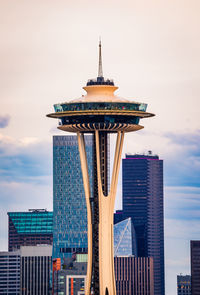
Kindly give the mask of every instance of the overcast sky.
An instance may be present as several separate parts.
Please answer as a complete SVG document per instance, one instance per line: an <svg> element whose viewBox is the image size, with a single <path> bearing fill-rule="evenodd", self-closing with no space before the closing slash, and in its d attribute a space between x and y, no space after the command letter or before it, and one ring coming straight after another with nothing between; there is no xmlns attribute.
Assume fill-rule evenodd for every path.
<svg viewBox="0 0 200 295"><path fill-rule="evenodd" d="M103 68L105 77L113 78L119 89L116 94L120 96L149 104L147 110L156 114L154 118L144 119L141 123L146 127L142 131L126 135L123 153L130 152L144 152L150 149L164 160L165 195L165 243L166 265L166 295L176 295L176 275L180 273L190 273L189 254L189 239L200 239L200 151L199 147L200 137L200 98L200 0L141 0L105 1L87 0L83 1L25 0L0 0L0 166L0 199L1 203L0 220L0 228L1 250L7 250L7 211L24 210L31 208L46 208L52 211L52 134L62 134L56 130L57 121L44 116L53 111L53 104L80 97L85 92L82 88L89 78L97 77L98 41L100 35L102 40ZM121 204L120 196L121 186L119 186L116 208L120 208Z"/></svg>

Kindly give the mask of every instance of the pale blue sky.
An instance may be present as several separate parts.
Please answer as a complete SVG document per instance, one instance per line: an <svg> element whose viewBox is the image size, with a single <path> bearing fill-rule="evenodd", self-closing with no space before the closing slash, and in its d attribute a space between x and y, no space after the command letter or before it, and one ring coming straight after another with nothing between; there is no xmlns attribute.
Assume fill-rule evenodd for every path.
<svg viewBox="0 0 200 295"><path fill-rule="evenodd" d="M200 151L199 147L200 137L200 121L199 117L200 101L200 29L200 2L196 0L168 0L103 1L87 0L83 1L23 0L0 0L0 78L0 205L0 229L1 249L5 250L7 246L7 211L24 210L31 208L43 208L52 209L52 153L51 140L53 134L61 134L56 129L57 121L44 116L53 111L53 104L79 97L84 93L82 89L88 78L96 77L97 73L98 43L99 35L102 39L103 66L104 76L113 78L119 88L117 95L148 103L148 111L155 113L156 117L141 121L146 128L138 133L126 135L123 153L130 152L144 152L150 149L164 160L165 196L165 215L166 295L176 295L176 275L181 272L189 274L189 239L200 239ZM121 178L119 184L116 208L120 207Z"/></svg>

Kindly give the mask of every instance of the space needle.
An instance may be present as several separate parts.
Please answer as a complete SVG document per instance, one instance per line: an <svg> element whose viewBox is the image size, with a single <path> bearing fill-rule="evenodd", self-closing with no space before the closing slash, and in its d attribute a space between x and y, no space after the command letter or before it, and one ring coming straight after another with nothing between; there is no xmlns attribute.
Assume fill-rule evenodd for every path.
<svg viewBox="0 0 200 295"><path fill-rule="evenodd" d="M94 295L116 295L113 249L113 216L116 193L124 138L126 132L138 131L144 127L139 124L140 119L155 116L146 112L147 104L132 101L116 96L115 91L119 88L114 85L113 80L104 78L102 67L101 40L99 43L99 57L98 78L88 80L87 85L83 88L87 93L80 98L54 105L55 113L48 114L47 117L56 118L60 120L58 129L69 132L77 133L80 158L85 195L87 210L88 242L88 256L87 273L85 291L85 295L90 295L92 290ZM91 194L84 135L89 133L93 135L94 156L93 159L93 190ZM115 133L117 134L111 182L109 186L108 182L108 134Z"/></svg>

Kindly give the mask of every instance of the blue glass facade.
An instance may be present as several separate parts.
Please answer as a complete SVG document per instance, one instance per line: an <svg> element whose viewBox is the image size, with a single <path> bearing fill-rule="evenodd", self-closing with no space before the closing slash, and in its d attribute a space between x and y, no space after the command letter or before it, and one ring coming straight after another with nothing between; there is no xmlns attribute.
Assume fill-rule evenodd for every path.
<svg viewBox="0 0 200 295"><path fill-rule="evenodd" d="M149 155L126 155L126 157L123 161L122 169L123 185L123 217L126 218L131 217L136 233L138 257L153 257L154 261L154 283L155 281L154 292L155 295L164 295L165 292L164 287L164 233L163 200L163 161L157 156Z"/></svg>
<svg viewBox="0 0 200 295"><path fill-rule="evenodd" d="M131 221L131 218L128 218L114 225L114 256L128 256L133 255L137 256L136 240L135 231L133 225Z"/></svg>
<svg viewBox="0 0 200 295"><path fill-rule="evenodd" d="M48 244L52 245L53 236L52 231L53 233L53 212L50 212L44 209L29 209L29 212L8 212L9 223L8 240L8 247L10 252L17 248L19 249L21 245L22 246L32 246L40 244Z"/></svg>
<svg viewBox="0 0 200 295"><path fill-rule="evenodd" d="M53 258L66 258L71 256L73 252L82 253L87 252L87 215L81 168L78 146L77 136L54 136L53 139L53 214ZM92 183L93 171L92 167L93 149L92 136L85 136L87 157L91 188L92 188Z"/></svg>
<svg viewBox="0 0 200 295"><path fill-rule="evenodd" d="M36 210L32 212L8 212L8 215L19 235L20 234L50 234L52 233L53 219L53 212L45 211L45 210L41 212L41 211Z"/></svg>

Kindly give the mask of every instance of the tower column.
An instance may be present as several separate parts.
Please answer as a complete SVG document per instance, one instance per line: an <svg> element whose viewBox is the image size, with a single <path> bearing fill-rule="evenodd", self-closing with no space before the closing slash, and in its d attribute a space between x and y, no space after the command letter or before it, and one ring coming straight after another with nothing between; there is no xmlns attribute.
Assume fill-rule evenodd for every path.
<svg viewBox="0 0 200 295"><path fill-rule="evenodd" d="M106 149L101 145L104 144L100 139L100 132L95 129L96 157L98 204L98 212L97 216L91 211L95 209L91 205L89 200L90 198L89 179L87 165L87 161L83 134L77 133L80 155L86 201L88 216L88 262L86 286L85 294L90 294L90 289L92 277L92 261L94 261L93 253L94 253L93 248L92 237L94 238L94 234L92 223L98 224L98 237L96 237L96 242L98 242L98 262L98 266L94 268L94 272L99 272L93 275L94 280L98 278L99 282L94 281L94 295L116 295L114 268L113 241L113 215L115 200L118 179L121 156L123 146L124 132L122 131L118 131L117 136L113 168L111 184L109 195L105 193L105 187L102 182L104 182L102 168L107 175L106 167L102 163L101 156L101 152ZM92 222L92 215L94 220ZM105 153L103 157L106 157Z"/></svg>
<svg viewBox="0 0 200 295"><path fill-rule="evenodd" d="M92 216L90 200L91 194L90 188L89 177L87 159L84 137L83 133L78 132L77 134L79 151L80 156L81 166L83 181L85 195L87 212L87 221L88 249L88 255L87 272L87 276L85 288L85 294L91 294L91 290L92 270Z"/></svg>

